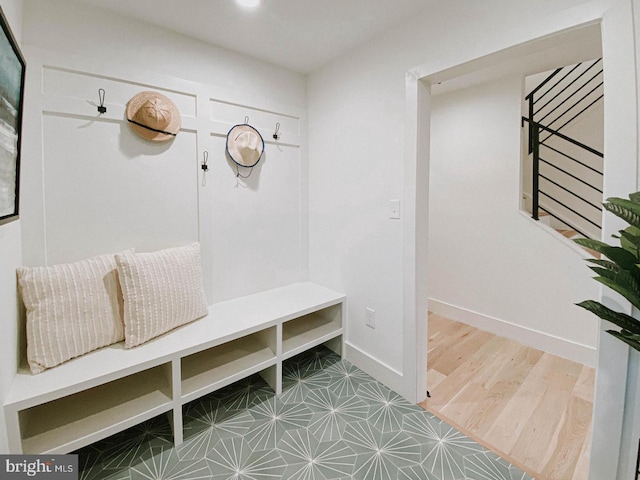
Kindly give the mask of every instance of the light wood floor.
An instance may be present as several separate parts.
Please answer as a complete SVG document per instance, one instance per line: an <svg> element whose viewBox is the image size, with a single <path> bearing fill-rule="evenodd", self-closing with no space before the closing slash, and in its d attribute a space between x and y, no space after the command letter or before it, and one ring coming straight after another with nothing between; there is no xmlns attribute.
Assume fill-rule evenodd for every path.
<svg viewBox="0 0 640 480"><path fill-rule="evenodd" d="M429 313L428 362L428 386L431 396L420 405L539 480L587 480L588 474L595 370L590 368L491 334L437 315Z"/></svg>

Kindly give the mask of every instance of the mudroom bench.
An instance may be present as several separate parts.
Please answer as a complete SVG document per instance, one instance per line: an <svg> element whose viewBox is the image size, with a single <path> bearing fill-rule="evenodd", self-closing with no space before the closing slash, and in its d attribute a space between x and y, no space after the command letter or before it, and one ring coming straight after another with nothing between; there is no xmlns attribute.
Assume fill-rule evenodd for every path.
<svg viewBox="0 0 640 480"><path fill-rule="evenodd" d="M122 342L87 354L33 376L27 368L18 372L5 401L4 408L11 453L68 453L163 413L169 414L176 445L183 443L182 408L184 404L255 373L260 373L278 395L282 389L282 362L319 344L325 344L338 354L342 354L344 295L309 282L295 284L211 305L207 316L137 347L125 350Z"/></svg>

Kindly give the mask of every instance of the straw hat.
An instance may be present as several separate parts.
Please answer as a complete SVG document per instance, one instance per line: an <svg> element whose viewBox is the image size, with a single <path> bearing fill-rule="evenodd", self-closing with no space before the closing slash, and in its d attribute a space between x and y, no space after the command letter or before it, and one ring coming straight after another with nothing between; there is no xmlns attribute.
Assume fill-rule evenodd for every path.
<svg viewBox="0 0 640 480"><path fill-rule="evenodd" d="M127 104L126 113L127 119L132 130L141 137L148 140L158 142L169 140L175 137L179 131L181 126L181 116L177 107L168 97L156 92L145 91L139 93L129 100Z"/></svg>
<svg viewBox="0 0 640 480"><path fill-rule="evenodd" d="M264 141L260 133L253 127L247 124L240 124L231 128L227 135L226 150L229 157L237 164L244 167L252 167L256 165L262 156L264 149Z"/></svg>

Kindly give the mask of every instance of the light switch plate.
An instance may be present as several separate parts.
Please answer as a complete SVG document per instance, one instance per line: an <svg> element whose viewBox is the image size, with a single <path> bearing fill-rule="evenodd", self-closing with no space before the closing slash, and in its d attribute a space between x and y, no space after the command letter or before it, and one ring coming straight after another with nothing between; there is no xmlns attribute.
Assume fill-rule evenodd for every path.
<svg viewBox="0 0 640 480"><path fill-rule="evenodd" d="M393 219L400 219L400 200L396 199L392 199L391 201L390 199L390 218Z"/></svg>

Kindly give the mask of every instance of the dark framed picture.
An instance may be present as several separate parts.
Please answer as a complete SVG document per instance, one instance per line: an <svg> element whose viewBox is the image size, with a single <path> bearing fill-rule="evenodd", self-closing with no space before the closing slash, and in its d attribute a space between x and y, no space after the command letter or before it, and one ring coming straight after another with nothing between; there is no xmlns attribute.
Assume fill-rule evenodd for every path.
<svg viewBox="0 0 640 480"><path fill-rule="evenodd" d="M19 208L20 139L21 133L25 70L25 62L11 31L3 11L0 7L0 21L2 28L0 32L0 221L13 217L17 217Z"/></svg>

